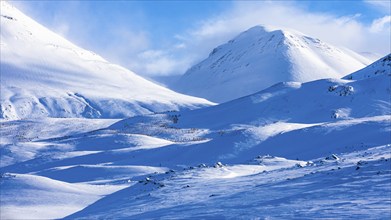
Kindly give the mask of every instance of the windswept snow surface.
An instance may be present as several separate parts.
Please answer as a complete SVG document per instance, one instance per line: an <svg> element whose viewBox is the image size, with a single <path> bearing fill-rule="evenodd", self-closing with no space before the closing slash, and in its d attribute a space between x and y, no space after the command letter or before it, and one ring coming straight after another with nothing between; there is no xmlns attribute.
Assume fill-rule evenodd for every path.
<svg viewBox="0 0 391 220"><path fill-rule="evenodd" d="M0 219L50 219L66 217L70 213L78 211L106 195L122 189L129 185L102 185L80 184L72 184L34 175L22 174L5 174L1 176L1 198Z"/></svg>
<svg viewBox="0 0 391 220"><path fill-rule="evenodd" d="M282 29L259 26L255 26L241 34L227 43L217 47L210 53L209 57L189 69L173 87L183 93L205 98L212 101L220 103L224 102L257 92L279 82L290 81L305 82L325 78L339 78L364 67L374 61L364 57L354 52L344 48L339 48L303 34L294 30Z"/></svg>
<svg viewBox="0 0 391 220"><path fill-rule="evenodd" d="M391 75L388 67L391 62L388 55L347 79L325 79L304 83L292 82L280 83L257 93L215 106L194 110L175 111L133 117L121 120L103 119L35 119L11 121L1 120L1 206L2 218L25 219L29 212L31 218L102 219L148 219L153 218L186 219L190 218L211 219L237 218L286 219L296 218L305 219L319 218L334 219L387 219L391 217ZM365 77L359 77L361 72L365 72Z"/></svg>
<svg viewBox="0 0 391 220"><path fill-rule="evenodd" d="M388 219L391 215L391 185L390 181L391 175L390 145L371 148L346 154L339 154L337 160L321 158L308 162L287 160L283 161L279 158L267 157L260 160L280 162L271 169L267 169L262 165L237 165L218 168L211 167L205 168L198 168L177 173L154 176L147 182L140 182L135 185L108 196L76 214L67 217L67 219L103 219L107 218L122 219L145 219L162 217L170 219L224 219L228 218L237 219L320 219L347 219L351 218L370 219ZM155 181L160 185L154 186Z"/></svg>
<svg viewBox="0 0 391 220"><path fill-rule="evenodd" d="M213 104L205 100L180 94L155 84L118 65L110 63L98 55L78 47L60 36L52 32L31 19L5 1L1 1L1 42L0 46L1 56L1 90L0 117L7 119L18 119L44 117L68 117L103 118L120 118L149 113L183 109L192 109Z"/></svg>

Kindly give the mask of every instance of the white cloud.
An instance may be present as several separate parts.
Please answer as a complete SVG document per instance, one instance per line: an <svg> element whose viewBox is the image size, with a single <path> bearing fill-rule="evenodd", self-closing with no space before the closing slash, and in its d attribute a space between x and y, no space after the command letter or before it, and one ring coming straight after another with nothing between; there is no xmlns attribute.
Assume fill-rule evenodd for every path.
<svg viewBox="0 0 391 220"><path fill-rule="evenodd" d="M137 56L137 61L143 64L136 67L140 71L142 71L148 75L153 76L159 75L161 76L170 75L173 73L183 73L189 65L189 60L185 58L179 59L173 56L172 52L160 50L148 50L141 53Z"/></svg>
<svg viewBox="0 0 391 220"><path fill-rule="evenodd" d="M373 21L371 26L370 29L371 31L376 33L384 31L384 30L389 32L391 31L390 27L391 21L391 16L384 16L384 17L377 19Z"/></svg>
<svg viewBox="0 0 391 220"><path fill-rule="evenodd" d="M364 0L364 2L382 12L388 13L389 14L391 10L391 2L388 0Z"/></svg>
<svg viewBox="0 0 391 220"><path fill-rule="evenodd" d="M186 44L182 43L179 43L173 46L176 48L179 49L185 49L187 47Z"/></svg>
<svg viewBox="0 0 391 220"><path fill-rule="evenodd" d="M54 32L55 32L65 37L65 36L69 35L70 28L68 23L62 23L58 25L54 28Z"/></svg>
<svg viewBox="0 0 391 220"><path fill-rule="evenodd" d="M145 59L156 59L160 57L165 55L165 52L161 50L146 50L148 51L144 51L138 55L140 58Z"/></svg>

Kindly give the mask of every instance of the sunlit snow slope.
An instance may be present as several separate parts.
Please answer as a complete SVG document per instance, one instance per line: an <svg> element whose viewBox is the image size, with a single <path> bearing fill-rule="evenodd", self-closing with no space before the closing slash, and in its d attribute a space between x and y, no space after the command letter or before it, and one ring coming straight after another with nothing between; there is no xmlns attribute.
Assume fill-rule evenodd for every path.
<svg viewBox="0 0 391 220"><path fill-rule="evenodd" d="M0 169L1 217L23 219L28 217L37 219L58 218L69 215L67 219L83 219L198 218L222 219L227 218L335 218L387 219L390 215L391 193L391 139L390 135L391 113L391 91L390 54L362 70L346 77L353 79L326 79L302 83L280 83L257 93L215 106L189 111L171 112L138 116L122 120L94 119L58 119L1 121L1 160ZM46 207L60 207L65 207L57 212L48 212ZM361 73L365 73L366 77L360 78Z"/></svg>
<svg viewBox="0 0 391 220"><path fill-rule="evenodd" d="M281 82L252 94L218 105L192 110L170 111L135 116L123 119L67 118L44 117L15 120L0 120L0 219L253 219L391 219L391 53L363 69L342 77L303 82ZM122 106L122 101L142 108L139 112L157 111L151 107L162 106L160 102L148 103L146 97L166 98L167 103L164 107L192 107L205 104L205 101L187 102L195 99L179 95L173 96L184 102L171 102L173 92L154 85L119 67L108 63L97 56L76 47L33 22L41 31L22 32L21 26L31 21L7 4L2 3L2 30L1 84L2 110L3 117L54 116L99 117L134 114L135 109ZM49 39L59 48L49 45L40 49L44 43L34 36L50 32ZM129 102L122 98L134 96L144 101ZM35 43L19 46L18 42L24 42L30 40ZM155 89L145 90L145 85ZM101 88L93 91L94 86Z"/></svg>
<svg viewBox="0 0 391 220"><path fill-rule="evenodd" d="M171 163L181 164L194 160L194 165L208 161L219 161L227 163L241 162L255 154L268 154L292 158L302 158L309 159L333 152L349 150L349 146L355 146L363 143L384 145L391 142L389 126L391 118L391 91L390 54L358 72L353 75L353 79L362 72L372 73L372 77L354 80L334 79L325 79L304 83L290 82L280 83L257 93L215 106L187 112L173 113L179 116L176 123L166 125L166 128L186 128L192 131L196 139L205 140L205 143L194 145L179 149L168 148L159 150L154 153L152 149L145 157L159 159L162 164L166 163L164 157ZM110 128L146 134L158 134L162 137L171 138L163 132L157 132L153 126L144 125L146 129L136 129L143 124L156 124L156 127L165 120L161 118L171 119L164 115L160 117L156 116L137 117L123 120ZM174 150L177 157L169 158ZM136 160L145 161L141 155ZM383 74L374 74L374 72L383 72Z"/></svg>
<svg viewBox="0 0 391 220"><path fill-rule="evenodd" d="M362 68L371 63L368 59L350 50L336 47L293 30L283 30L259 26L255 26L241 34L227 43L217 47L210 54L208 58L188 70L173 87L184 93L206 98L219 103L248 95L266 88L278 82L289 81L305 82L323 78L339 78L345 75Z"/></svg>
<svg viewBox="0 0 391 220"><path fill-rule="evenodd" d="M120 66L110 63L101 57L91 52L78 47L34 21L12 6L4 1L1 1L1 105L0 117L10 119L41 117L76 117L99 118L118 118L139 114L172 110L178 110L184 108L194 108L212 104L206 100L183 95L157 85Z"/></svg>
<svg viewBox="0 0 391 220"><path fill-rule="evenodd" d="M364 218L382 219L391 217L391 190L390 173L391 139L390 135L391 113L391 55L388 55L369 66L346 77L354 80L332 79L319 80L306 83L281 83L255 94L216 106L187 112L171 113L163 115L145 116L123 120L109 127L109 130L150 135L175 141L184 141L188 144L167 146L142 152L128 152L129 161L117 161L117 165L136 164L164 166L174 169L178 166L186 168L157 175L152 175L132 186L107 196L90 206L68 217L72 219L127 218L153 218L160 217L176 219L190 218L211 219L239 218L250 219L293 219L331 218L335 219ZM187 140L174 140L172 136L182 137L187 134ZM33 165L27 164L24 169ZM55 171L49 174L54 177Z"/></svg>

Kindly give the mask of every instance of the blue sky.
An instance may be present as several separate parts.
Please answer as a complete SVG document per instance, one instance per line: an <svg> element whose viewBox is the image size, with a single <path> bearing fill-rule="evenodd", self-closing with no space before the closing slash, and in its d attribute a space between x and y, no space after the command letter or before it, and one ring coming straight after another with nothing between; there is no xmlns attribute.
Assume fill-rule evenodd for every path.
<svg viewBox="0 0 391 220"><path fill-rule="evenodd" d="M227 41L246 29L258 24L263 24L294 29L338 46L343 46L359 52L372 52L382 55L390 52L390 1L359 1L354 1L16 1L10 2L28 15L50 29L60 34L81 47L94 51L110 61L123 65L141 75L149 77L183 74L187 68L205 58L213 48Z"/></svg>

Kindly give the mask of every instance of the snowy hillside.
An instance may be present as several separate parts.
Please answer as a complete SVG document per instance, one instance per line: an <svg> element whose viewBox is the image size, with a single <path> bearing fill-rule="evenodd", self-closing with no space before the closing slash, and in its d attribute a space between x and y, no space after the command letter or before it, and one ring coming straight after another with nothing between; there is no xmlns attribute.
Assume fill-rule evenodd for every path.
<svg viewBox="0 0 391 220"><path fill-rule="evenodd" d="M241 34L227 43L217 47L210 54L208 58L188 70L174 86L175 90L188 94L206 98L209 100L221 103L227 101L251 94L279 82L288 81L306 82L318 79L327 78L339 78L345 75L362 68L371 63L368 59L350 50L336 47L293 30L284 30L255 26Z"/></svg>
<svg viewBox="0 0 391 220"><path fill-rule="evenodd" d="M338 219L388 219L391 215L391 129L391 75L388 67L391 63L389 55L353 75L352 79L325 79L304 83L292 82L280 83L257 93L216 106L193 110L137 116L122 120L104 119L57 119L1 121L1 164L0 168L1 218L50 218L85 219L130 219L161 218L178 219L195 218L200 219L251 218L272 219L311 219L315 218ZM61 208L59 212L48 212L46 207ZM371 77L357 77L363 72ZM383 70L387 74L374 74Z"/></svg>
<svg viewBox="0 0 391 220"><path fill-rule="evenodd" d="M353 73L348 75L344 77L344 79L348 79L352 80L352 79L356 80L368 78L373 77L380 75L390 75L391 73L391 54L390 54L378 60L374 63L365 68Z"/></svg>
<svg viewBox="0 0 391 220"><path fill-rule="evenodd" d="M8 119L43 117L75 117L98 118L117 118L155 112L187 108L191 109L212 104L206 100L183 95L157 85L120 66L110 63L94 53L80 48L37 23L6 2L1 0L1 42L0 46L1 54L1 106L0 117Z"/></svg>

